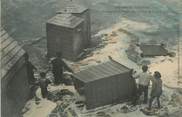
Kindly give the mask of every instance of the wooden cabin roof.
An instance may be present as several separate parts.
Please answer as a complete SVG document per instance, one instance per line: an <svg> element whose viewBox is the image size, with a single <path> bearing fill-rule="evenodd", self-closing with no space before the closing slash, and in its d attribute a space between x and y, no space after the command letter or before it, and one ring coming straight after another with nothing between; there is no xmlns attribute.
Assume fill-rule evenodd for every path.
<svg viewBox="0 0 182 117"><path fill-rule="evenodd" d="M164 56L168 54L168 52L164 47L160 45L146 44L142 44L141 43L140 48L142 52L143 56Z"/></svg>
<svg viewBox="0 0 182 117"><path fill-rule="evenodd" d="M77 14L85 12L85 11L89 9L85 7L77 4L71 3L69 4L64 8L58 11L57 13L74 13L72 14L77 13L79 13Z"/></svg>
<svg viewBox="0 0 182 117"><path fill-rule="evenodd" d="M12 38L5 30L1 28L1 36L0 40L1 44L0 48L1 52L0 50L1 60L1 77L2 79L15 64L25 53L25 51L19 46L17 42L13 39Z"/></svg>
<svg viewBox="0 0 182 117"><path fill-rule="evenodd" d="M117 75L131 71L130 70L130 69L123 65L113 60L109 60L111 61L108 61L104 63L100 64L96 66L93 66L87 69L74 74L73 76L79 80L85 83L101 79L110 77L116 75Z"/></svg>
<svg viewBox="0 0 182 117"><path fill-rule="evenodd" d="M58 14L52 18L48 21L48 23L59 26L70 28L74 28L84 21L84 19L80 18L70 14Z"/></svg>

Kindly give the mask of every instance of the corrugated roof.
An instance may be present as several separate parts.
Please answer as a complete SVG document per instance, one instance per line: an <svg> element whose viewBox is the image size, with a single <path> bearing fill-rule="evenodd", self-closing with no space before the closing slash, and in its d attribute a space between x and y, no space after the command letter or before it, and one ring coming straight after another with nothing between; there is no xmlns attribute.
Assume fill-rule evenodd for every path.
<svg viewBox="0 0 182 117"><path fill-rule="evenodd" d="M48 21L48 23L56 25L65 27L69 28L73 28L77 26L84 21L84 19L74 16L70 14L58 14L52 18Z"/></svg>
<svg viewBox="0 0 182 117"><path fill-rule="evenodd" d="M146 44L142 44L141 43L140 48L143 54L143 56L163 56L168 54L168 52L163 46L159 45Z"/></svg>
<svg viewBox="0 0 182 117"><path fill-rule="evenodd" d="M16 41L12 39L4 29L1 29L1 40L0 38L1 44L1 48L0 46L1 52L0 51L1 59L1 77L2 79L13 66L21 57L22 56L24 55L25 51L20 47Z"/></svg>
<svg viewBox="0 0 182 117"><path fill-rule="evenodd" d="M109 61L108 61L104 63L100 64L96 66L93 66L87 69L74 74L74 77L84 82L89 82L97 80L104 78L109 78L107 77L113 76L119 74L126 73L124 72L129 72L130 70L130 69L113 60Z"/></svg>
<svg viewBox="0 0 182 117"><path fill-rule="evenodd" d="M63 9L62 9L56 13L82 13L87 10L89 9L85 7L77 4L71 3L69 4Z"/></svg>

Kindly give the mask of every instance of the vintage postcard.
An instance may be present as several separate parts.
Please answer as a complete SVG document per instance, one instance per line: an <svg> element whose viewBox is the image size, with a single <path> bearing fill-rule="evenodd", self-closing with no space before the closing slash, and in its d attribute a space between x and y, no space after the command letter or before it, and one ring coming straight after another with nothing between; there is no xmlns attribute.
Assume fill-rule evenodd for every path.
<svg viewBox="0 0 182 117"><path fill-rule="evenodd" d="M1 0L1 36L0 40L1 74L1 117L149 117L181 117L182 113L182 0Z"/></svg>

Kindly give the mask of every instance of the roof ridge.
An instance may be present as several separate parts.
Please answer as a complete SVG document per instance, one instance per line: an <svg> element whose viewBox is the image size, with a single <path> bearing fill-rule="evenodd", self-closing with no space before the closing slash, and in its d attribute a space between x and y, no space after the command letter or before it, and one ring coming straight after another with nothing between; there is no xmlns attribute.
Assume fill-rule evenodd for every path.
<svg viewBox="0 0 182 117"><path fill-rule="evenodd" d="M127 72L131 71L130 70L130 69L123 65L117 62L109 60L109 61L104 62L100 64L93 66L90 67L84 70L78 72L73 75L74 76L80 80L84 82L89 82L97 80L104 78L106 78L120 74ZM85 76L86 75L88 76Z"/></svg>
<svg viewBox="0 0 182 117"><path fill-rule="evenodd" d="M81 18L73 15L71 14L63 13L65 14L57 14L49 20L48 19L48 23L62 26L70 28L73 28L80 24L80 23L84 21L85 20Z"/></svg>

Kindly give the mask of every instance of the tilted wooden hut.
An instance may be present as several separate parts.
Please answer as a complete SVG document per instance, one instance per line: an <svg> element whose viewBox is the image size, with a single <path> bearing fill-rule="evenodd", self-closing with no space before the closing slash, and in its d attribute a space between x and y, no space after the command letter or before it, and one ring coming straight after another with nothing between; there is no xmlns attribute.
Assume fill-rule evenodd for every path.
<svg viewBox="0 0 182 117"><path fill-rule="evenodd" d="M58 14L52 18L48 21L46 26L47 34L47 43L48 57L54 57L56 54L56 52L62 52L63 57L70 60L76 60L77 58L84 48L84 35L83 28L84 24L83 19L70 14Z"/></svg>
<svg viewBox="0 0 182 117"><path fill-rule="evenodd" d="M74 74L74 79L75 87L80 94L80 95L85 96L87 109L91 109L102 106L110 104L118 103L119 102L130 101L134 95L136 90L136 85L135 80L131 75L131 70L128 68L113 60L91 67L87 69Z"/></svg>
<svg viewBox="0 0 182 117"><path fill-rule="evenodd" d="M25 51L20 47L16 41L11 38L5 30L1 29L1 40L0 38L1 44L1 53L0 51L1 57L1 111L2 117L20 117L21 110L29 97L29 93L30 91L28 82L27 69L26 62L24 57Z"/></svg>

